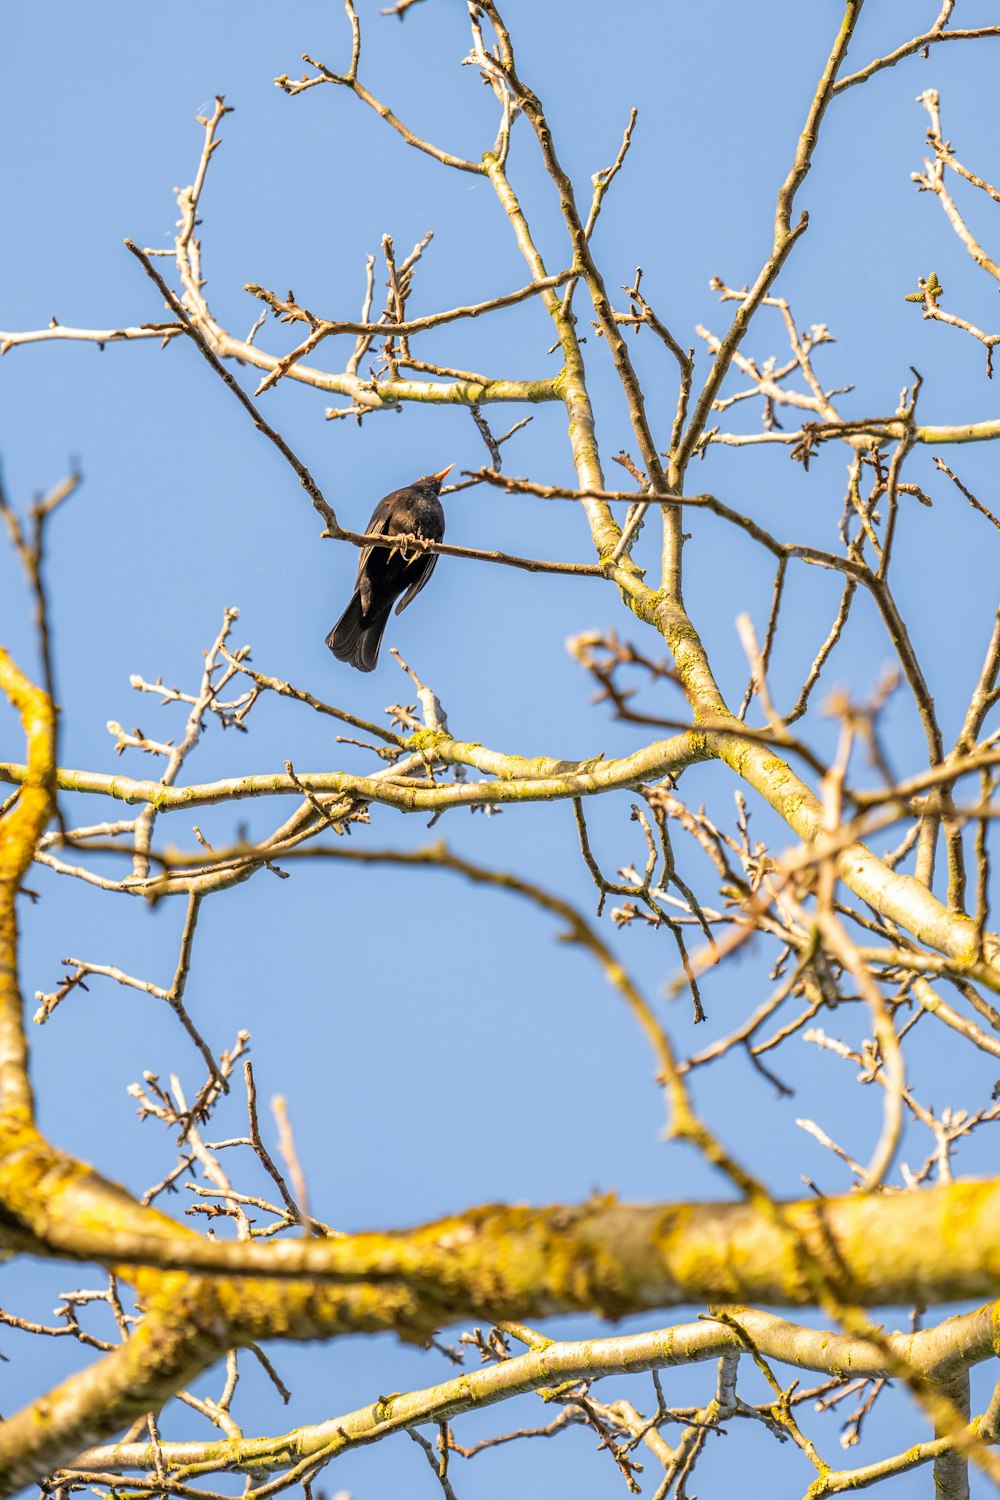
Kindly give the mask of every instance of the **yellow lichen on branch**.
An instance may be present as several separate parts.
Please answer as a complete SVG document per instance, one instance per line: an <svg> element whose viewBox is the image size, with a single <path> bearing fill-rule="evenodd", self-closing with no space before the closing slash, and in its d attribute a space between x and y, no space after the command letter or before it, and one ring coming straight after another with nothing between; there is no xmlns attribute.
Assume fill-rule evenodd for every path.
<svg viewBox="0 0 1000 1500"><path fill-rule="evenodd" d="M4 649L0 647L0 687L20 717L27 741L27 772L16 801L0 820L0 1110L9 1117L13 1112L28 1120L34 1115L23 1021L23 1006L18 983L18 935L15 902L22 878L34 858L36 843L50 818L55 780L55 709L47 694L24 675Z"/></svg>

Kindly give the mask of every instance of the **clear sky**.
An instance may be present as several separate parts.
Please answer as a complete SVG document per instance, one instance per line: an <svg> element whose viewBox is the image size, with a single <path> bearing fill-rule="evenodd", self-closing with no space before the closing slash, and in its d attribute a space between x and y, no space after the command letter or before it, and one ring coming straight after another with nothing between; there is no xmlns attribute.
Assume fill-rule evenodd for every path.
<svg viewBox="0 0 1000 1500"><path fill-rule="evenodd" d="M283 883L264 872L205 908L187 999L217 1050L248 1029L262 1098L287 1094L316 1212L339 1228L405 1225L484 1201L576 1202L595 1188L647 1200L729 1193L681 1148L665 1145L651 1061L597 970L537 911L444 874L301 866ZM508 291L529 279L488 183L417 156L347 93L322 87L290 100L273 85L308 52L339 68L349 59L349 32L338 5L83 6L39 0L0 13L7 76L0 100L7 230L0 245L0 327L112 326L158 319L160 301L121 242L168 246L177 212L171 189L191 181L214 94L231 104L204 196L201 232L209 302L222 325L245 334L259 311L243 284L256 281L333 318L359 315L366 254L389 232L401 253L432 228L410 309L415 314ZM12 349L0 365L0 446L6 490L21 507L79 462L86 482L53 524L49 567L65 763L151 776L136 751L116 762L107 720L175 738L182 713L130 691L130 673L191 689L228 605L257 666L370 719L414 695L387 653L369 679L332 660L322 641L350 593L355 549L326 542L299 484L189 344L43 345ZM634 147L608 198L594 244L612 290L644 268L644 289L684 346L726 323L708 278L750 282L770 244L774 198L841 15L834 0L507 2L522 75L544 98L564 161L585 197L591 173L613 161L631 105L640 107ZM936 202L910 181L925 152L921 89L939 89L948 137L995 178L997 44L940 46L836 100L801 198L811 223L779 284L801 327L826 322L837 339L818 357L848 416L887 415L918 368L922 419L941 423L996 415L981 347L903 300L933 268L964 315L993 327L996 289L966 261ZM571 758L635 749L644 731L613 722L564 646L568 635L609 626L640 643L640 628L607 585L443 559L431 586L386 635L442 698L455 735L507 751ZM44 1130L138 1192L170 1170L174 1144L154 1121L140 1126L125 1088L148 1068L197 1088L202 1067L165 1006L97 978L31 1036ZM909 473L938 503L906 511L897 588L952 738L993 624L997 543L937 477L925 452ZM321 481L343 522L360 530L380 495L431 469L479 467L486 454L466 411L412 407L364 421L324 422L325 395L285 382L261 406ZM363 0L365 82L427 137L474 157L493 139L493 99L468 68L464 2L425 0L400 25ZM54 989L69 954L169 983L183 914L176 901L152 909L38 871L39 905L24 908L24 993ZM245 1429L271 1433L447 1376L443 1362L382 1339L274 1352L296 1399L288 1410L247 1365ZM355 838L412 848L441 835L470 858L518 871L593 909L568 806L454 816L434 829L380 810ZM695 479L789 536L833 544L843 491L844 453L829 445L806 473L776 450L714 450ZM779 1100L736 1058L703 1082L698 1100L713 1123L789 1195L808 1174L833 1193L847 1187L831 1158L794 1129L802 1099ZM733 620L744 609L765 626L772 575L720 526L699 520L689 552L688 603L728 691L739 700L746 671ZM247 737L209 726L185 779L272 769L367 769L372 757L335 741L331 722L277 700L256 708ZM480 487L448 504L449 541L590 562L585 522L573 507L509 500ZM526 378L554 372L550 326L536 303L433 337L426 357ZM741 1476L745 1495L799 1494L801 1470L757 1429L716 1443L699 1478L703 1495ZM324 1481L358 1496L435 1493L435 1479L404 1437L345 1459ZM622 1481L588 1434L576 1433L530 1454L533 1493L615 1494ZM835 580L800 573L789 586L797 627L772 673L779 699L794 691L835 610ZM802 1047L796 1078L811 1111L855 1111L844 1133L863 1156L878 1120L845 1071ZM9 1412L73 1364L74 1350L0 1333L0 1411ZM517 130L510 168L552 272L567 263L556 206L524 127ZM562 407L551 404L505 450L510 471L572 484ZM866 10L848 61L857 67L934 19L929 0L884 0ZM868 695L891 651L877 621L861 613L830 678ZM0 633L21 663L36 668L29 604L11 554L0 549ZM41 1319L74 1273L18 1264L3 1271L0 1303ZM587 810L606 871L643 857L626 796ZM669 938L605 927L651 995L662 997L676 966ZM710 988L712 1035L760 1001L764 974L750 957ZM631 435L603 349L588 339L605 466ZM501 1496L527 1459L514 1448L478 1460L455 1478L462 1499ZM996 509L995 456L986 444L948 456L964 480ZM654 420L665 441L674 403L673 370L641 346ZM914 1055L936 1105L965 1102L963 1079L919 1044ZM697 768L684 792L732 820L732 781L720 769ZM199 819L209 839L268 828L271 811L255 806ZM923 746L904 705L892 713L896 769L919 767ZM546 1420L536 1401L465 1423L460 1436ZM746 347L759 361L786 350L777 314L761 314ZM873 1435L896 1448L925 1430L900 1407ZM682 1000L668 1014L681 1051L703 1043ZM960 0L954 25L990 24L996 5ZM963 1173L990 1166L987 1136L958 1158ZM21 738L3 711L0 758L22 758ZM791 837L756 808L755 833L785 848ZM709 1370L668 1387L708 1399ZM218 1135L239 1132L239 1103L219 1116ZM992 233L986 201L971 206L973 227ZM284 350L288 335L269 323L260 340ZM760 419L754 402L732 417L751 431ZM189 848L184 817L162 832ZM655 563L655 538L645 536L636 556ZM201 1432L182 1414L174 1432Z"/></svg>

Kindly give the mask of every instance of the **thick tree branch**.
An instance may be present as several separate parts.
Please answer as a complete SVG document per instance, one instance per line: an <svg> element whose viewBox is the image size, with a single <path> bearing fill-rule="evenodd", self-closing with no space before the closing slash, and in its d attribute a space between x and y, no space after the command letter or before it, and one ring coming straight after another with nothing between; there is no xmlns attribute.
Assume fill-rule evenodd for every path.
<svg viewBox="0 0 1000 1500"><path fill-rule="evenodd" d="M541 1340L533 1350L434 1386L386 1398L355 1411L274 1437L230 1441L161 1443L158 1450L164 1465L190 1479L198 1472L242 1471L260 1475L282 1471L301 1459L328 1453L332 1457L418 1424L447 1421L465 1412L482 1409L516 1395L569 1382L666 1369L716 1359L728 1351L744 1352L745 1342L730 1322L707 1320L639 1334L575 1342ZM879 1377L888 1373L882 1349L858 1337L799 1326L767 1312L742 1307L727 1309L763 1357L795 1367L835 1375ZM149 1444L132 1442L91 1449L77 1456L71 1466L73 1474L155 1469L155 1456ZM915 1372L936 1374L935 1356L942 1341L942 1326L913 1335L889 1334L892 1351ZM993 1356L992 1338L979 1332L969 1360L976 1363ZM988 1323L989 1308L966 1317ZM959 1330L949 1323L949 1330L961 1338Z"/></svg>
<svg viewBox="0 0 1000 1500"><path fill-rule="evenodd" d="M49 697L22 673L5 650L0 647L0 688L19 716L26 736L28 757L16 802L0 815L0 1115L29 1121L33 1116L33 1097L28 1072L28 1053L23 1024L23 1003L18 984L18 930L15 904L21 881L33 858L35 846L51 815L55 782L55 712Z"/></svg>

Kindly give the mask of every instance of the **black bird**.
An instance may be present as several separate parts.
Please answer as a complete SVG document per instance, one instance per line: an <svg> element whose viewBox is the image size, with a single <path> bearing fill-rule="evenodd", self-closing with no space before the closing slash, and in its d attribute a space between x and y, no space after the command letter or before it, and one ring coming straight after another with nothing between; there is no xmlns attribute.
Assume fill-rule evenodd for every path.
<svg viewBox="0 0 1000 1500"><path fill-rule="evenodd" d="M354 593L342 617L326 638L326 643L335 656L365 673L375 669L384 630L394 601L402 595L395 613L400 613L426 584L436 564L438 554L420 549L390 548L368 545L361 551ZM392 536L416 536L439 542L444 538L445 516L439 497L441 484L454 466L450 465L436 474L425 476L383 498L375 508L365 533Z"/></svg>

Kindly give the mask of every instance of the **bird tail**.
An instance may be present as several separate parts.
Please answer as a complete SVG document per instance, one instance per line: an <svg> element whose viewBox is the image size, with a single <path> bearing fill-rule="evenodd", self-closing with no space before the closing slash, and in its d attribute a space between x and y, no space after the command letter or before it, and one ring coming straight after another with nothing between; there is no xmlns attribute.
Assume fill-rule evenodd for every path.
<svg viewBox="0 0 1000 1500"><path fill-rule="evenodd" d="M355 592L342 616L326 638L326 644L337 658L350 664L361 672L371 672L376 666L383 634L388 618L388 610L365 618L359 592Z"/></svg>

